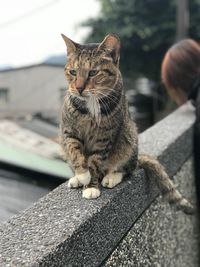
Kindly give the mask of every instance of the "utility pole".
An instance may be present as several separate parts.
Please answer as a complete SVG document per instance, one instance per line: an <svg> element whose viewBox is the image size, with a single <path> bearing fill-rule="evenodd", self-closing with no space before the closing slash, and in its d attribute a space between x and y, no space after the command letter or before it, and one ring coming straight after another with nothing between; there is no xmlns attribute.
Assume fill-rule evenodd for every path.
<svg viewBox="0 0 200 267"><path fill-rule="evenodd" d="M176 41L178 41L187 37L188 36L189 22L189 13L188 4L188 0L176 0Z"/></svg>

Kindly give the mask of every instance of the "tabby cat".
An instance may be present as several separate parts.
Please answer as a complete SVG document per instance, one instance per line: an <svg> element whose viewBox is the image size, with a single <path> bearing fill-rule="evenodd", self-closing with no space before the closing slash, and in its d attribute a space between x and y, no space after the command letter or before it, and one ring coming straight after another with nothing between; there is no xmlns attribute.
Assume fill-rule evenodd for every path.
<svg viewBox="0 0 200 267"><path fill-rule="evenodd" d="M155 179L161 192L168 197L169 202L175 203L177 207L190 214L193 210L191 205L175 188L172 182L158 161L147 155L138 155L138 137L136 125L129 117L128 106L123 87L122 77L119 69L120 47L120 40L116 35L110 34L99 44L94 44L80 45L71 40L64 35L62 36L67 46L68 60L65 68L65 72L69 86L64 102L62 111L61 128L61 143L64 153L65 158L74 170L75 176L68 180L68 188L74 188L83 187L82 197L89 199L93 199L100 196L100 182L103 187L112 188L121 182L125 175L131 175L138 165L143 168L150 177Z"/></svg>

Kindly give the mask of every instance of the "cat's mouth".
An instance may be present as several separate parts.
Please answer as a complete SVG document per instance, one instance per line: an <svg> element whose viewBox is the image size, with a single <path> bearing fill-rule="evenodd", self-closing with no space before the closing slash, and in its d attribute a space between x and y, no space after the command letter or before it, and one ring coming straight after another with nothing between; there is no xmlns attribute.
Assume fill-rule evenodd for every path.
<svg viewBox="0 0 200 267"><path fill-rule="evenodd" d="M70 95L77 98L81 100L87 101L91 98L97 98L97 95L87 90L88 91L83 91L83 93L81 94L77 93L79 92L69 91Z"/></svg>
<svg viewBox="0 0 200 267"><path fill-rule="evenodd" d="M81 100L87 101L88 98L89 100L89 96L81 95L79 95L75 96Z"/></svg>
<svg viewBox="0 0 200 267"><path fill-rule="evenodd" d="M78 94L70 93L71 96L75 98L77 98L83 101L88 101L90 97L90 95L86 95L82 94L83 95Z"/></svg>

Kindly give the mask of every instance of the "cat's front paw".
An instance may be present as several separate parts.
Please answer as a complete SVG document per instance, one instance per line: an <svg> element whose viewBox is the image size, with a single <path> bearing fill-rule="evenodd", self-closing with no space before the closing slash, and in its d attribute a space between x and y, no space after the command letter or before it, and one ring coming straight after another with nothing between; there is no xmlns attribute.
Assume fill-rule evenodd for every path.
<svg viewBox="0 0 200 267"><path fill-rule="evenodd" d="M78 176L73 176L75 177L70 178L68 182L68 188L77 188L82 186L82 185L79 181L77 177Z"/></svg>
<svg viewBox="0 0 200 267"><path fill-rule="evenodd" d="M94 199L99 197L100 195L100 190L98 188L90 187L92 188L88 188L84 189L82 194L83 198L90 199Z"/></svg>
<svg viewBox="0 0 200 267"><path fill-rule="evenodd" d="M91 180L91 176L89 171L87 171L87 172L79 174L76 175L77 178L79 182L80 183L85 186L89 184Z"/></svg>
<svg viewBox="0 0 200 267"><path fill-rule="evenodd" d="M121 182L123 177L123 173L117 172L115 173L110 173L103 178L102 183L101 181L102 186L109 188L113 188L114 187Z"/></svg>
<svg viewBox="0 0 200 267"><path fill-rule="evenodd" d="M69 179L68 186L70 188L77 188L83 186L85 186L89 184L91 180L91 176L89 171L86 172L81 174L78 174L73 177Z"/></svg>

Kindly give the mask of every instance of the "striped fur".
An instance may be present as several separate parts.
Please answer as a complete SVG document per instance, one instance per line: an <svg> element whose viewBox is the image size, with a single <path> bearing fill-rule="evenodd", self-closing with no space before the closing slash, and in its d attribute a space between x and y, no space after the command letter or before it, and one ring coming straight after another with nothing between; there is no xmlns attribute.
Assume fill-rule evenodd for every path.
<svg viewBox="0 0 200 267"><path fill-rule="evenodd" d="M167 174L163 166L155 159L149 155L145 155L141 154L143 155L139 155L138 160L139 166L144 169L148 177L154 180L162 194L168 201L169 203L174 204L176 205L177 209L181 209L182 210L186 213L188 214L192 214L194 212L194 208L190 203L189 201L185 199L175 187L172 181Z"/></svg>
<svg viewBox="0 0 200 267"><path fill-rule="evenodd" d="M100 183L105 187L112 188L122 181L124 175L132 173L138 165L145 169L148 175L157 181L158 186L163 194L167 195L169 202L175 202L184 212L191 213L192 207L188 201L184 199L176 189L161 165L155 160L149 156L138 156L138 137L136 125L129 117L127 101L124 92L122 79L119 67L119 53L120 43L119 38L114 35L108 35L101 44L97 44L79 45L63 35L68 51L68 62L65 68L65 73L69 84L69 88L65 98L62 112L61 129L61 144L64 152L65 158L70 164L76 175L69 180L68 187L73 188L83 186L83 197L88 198L97 198L100 194Z"/></svg>

